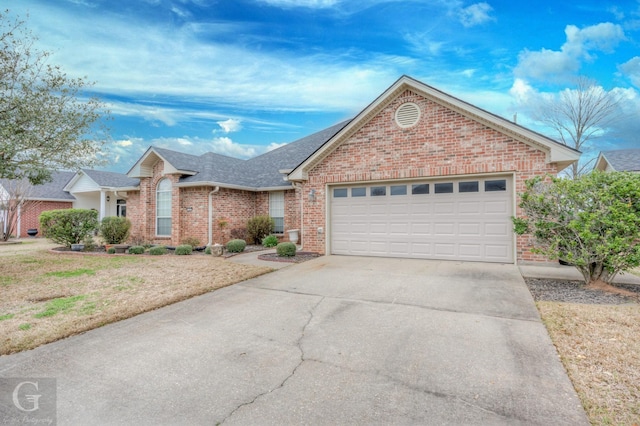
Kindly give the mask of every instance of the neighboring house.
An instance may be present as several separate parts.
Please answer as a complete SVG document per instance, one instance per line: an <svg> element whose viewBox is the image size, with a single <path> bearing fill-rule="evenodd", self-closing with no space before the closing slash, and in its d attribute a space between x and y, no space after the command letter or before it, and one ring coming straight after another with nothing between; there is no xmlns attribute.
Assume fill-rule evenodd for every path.
<svg viewBox="0 0 640 426"><path fill-rule="evenodd" d="M623 149L619 150L601 151L596 161L594 169L607 172L614 171L621 171L640 172L640 149Z"/></svg>
<svg viewBox="0 0 640 426"><path fill-rule="evenodd" d="M517 194L524 191L526 179L549 173L554 175L579 159L580 153L555 141L458 99L404 75L354 118L250 160L241 160L211 153L196 156L154 147L149 148L127 174L130 179L139 179L139 189L127 188L127 215L133 223L132 234L141 239L175 245L189 237L208 243L224 243L232 235L231 230L245 227L248 219L259 214L268 214L276 220L276 234L284 235L290 229L300 229L303 249L328 254L500 262L508 263L546 260L529 252L528 236L514 236L511 217L519 213Z"/></svg>
<svg viewBox="0 0 640 426"><path fill-rule="evenodd" d="M126 205L127 191L132 189L138 190L139 181L128 177L124 174L91 170L82 170L78 172L57 171L52 174L52 181L41 185L32 186L27 183L4 179L0 179L0 200L7 200L16 190L25 191L24 203L18 211L17 222L14 232L17 237L27 237L27 230L32 228L39 229L39 215L44 211L59 209L77 208L94 209L99 212L99 219L108 216L126 216ZM3 215L0 207L0 223Z"/></svg>
<svg viewBox="0 0 640 426"><path fill-rule="evenodd" d="M27 229L40 229L38 218L43 211L58 209L65 209L73 207L74 197L63 190L64 186L74 174L73 172L62 172L54 172L52 175L52 181L41 185L34 186L30 185L26 181L16 181L5 179L0 179L0 199L3 205L10 200L15 199L15 194L17 190L24 195L24 204L19 207L16 226L12 232L19 237L27 237ZM0 217L4 217L4 212L0 207ZM3 223L3 227L2 231L6 230L6 225ZM0 222L5 222L1 218Z"/></svg>

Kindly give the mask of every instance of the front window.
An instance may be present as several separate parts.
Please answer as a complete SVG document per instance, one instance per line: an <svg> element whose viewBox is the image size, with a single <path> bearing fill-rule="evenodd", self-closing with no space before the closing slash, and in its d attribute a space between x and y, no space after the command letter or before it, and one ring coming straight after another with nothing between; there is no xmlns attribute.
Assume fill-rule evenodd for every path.
<svg viewBox="0 0 640 426"><path fill-rule="evenodd" d="M171 180L163 179L158 183L156 191L156 235L161 236L171 236L171 224L172 196Z"/></svg>
<svg viewBox="0 0 640 426"><path fill-rule="evenodd" d="M122 199L118 199L116 203L116 209L117 209L116 213L118 217L126 217L126 200Z"/></svg>
<svg viewBox="0 0 640 426"><path fill-rule="evenodd" d="M279 191L277 192L269 192L269 215L274 221L274 233L279 234L284 234L284 191Z"/></svg>

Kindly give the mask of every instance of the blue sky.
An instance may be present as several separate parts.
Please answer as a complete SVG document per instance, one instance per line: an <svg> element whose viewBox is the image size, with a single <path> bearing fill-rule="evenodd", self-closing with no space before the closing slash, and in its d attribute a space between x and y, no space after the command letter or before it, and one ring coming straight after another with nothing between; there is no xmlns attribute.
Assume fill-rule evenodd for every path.
<svg viewBox="0 0 640 426"><path fill-rule="evenodd" d="M518 123L549 133L532 121L527 107L534 98L553 96L570 85L573 77L581 74L596 79L604 89L618 91L624 98L624 113L633 119L619 121L606 136L595 141L593 149L639 147L640 119L640 2L589 0L572 2L550 1L522 2L507 1L415 0L0 0L0 6L23 18L39 39L37 48L53 52L51 62L60 65L71 76L85 76L96 83L93 90L109 106L112 115L108 170L126 172L150 145L196 154L210 151L242 158L252 157L356 115L402 75L405 74L510 120L517 112Z"/></svg>

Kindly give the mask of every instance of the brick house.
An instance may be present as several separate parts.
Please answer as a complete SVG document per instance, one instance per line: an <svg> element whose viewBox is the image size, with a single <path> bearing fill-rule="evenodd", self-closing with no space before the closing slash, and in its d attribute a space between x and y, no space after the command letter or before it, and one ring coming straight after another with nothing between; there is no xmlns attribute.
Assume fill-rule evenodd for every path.
<svg viewBox="0 0 640 426"><path fill-rule="evenodd" d="M249 160L241 160L210 153L197 156L154 147L149 148L128 173L128 177L140 181L139 190L128 191L127 207L136 237L160 243L177 244L189 236L210 243L223 243L230 238L232 230L242 228L251 216L268 213L276 222L276 233L284 236L287 230L299 228L303 249L327 254L356 255L500 262L544 261L529 251L526 237L513 235L510 217L519 213L517 193L524 191L524 181L538 175L557 173L579 159L580 153L553 140L467 103L404 75L354 118Z"/></svg>
<svg viewBox="0 0 640 426"><path fill-rule="evenodd" d="M580 153L553 140L458 99L404 75L355 117L252 159L242 160L212 153L193 155L151 146L125 175L114 173L83 170L69 178L62 189L70 196L73 207L96 208L101 216L126 215L132 222L132 238L175 246L188 238L195 238L203 244L225 243L246 226L247 220L256 215L270 215L276 223L275 233L287 241L287 230L298 229L304 250L330 254L496 262L508 263L546 260L530 253L527 236L516 236L512 231L511 217L520 213L517 193L524 192L524 181L537 175L556 174L579 159Z"/></svg>

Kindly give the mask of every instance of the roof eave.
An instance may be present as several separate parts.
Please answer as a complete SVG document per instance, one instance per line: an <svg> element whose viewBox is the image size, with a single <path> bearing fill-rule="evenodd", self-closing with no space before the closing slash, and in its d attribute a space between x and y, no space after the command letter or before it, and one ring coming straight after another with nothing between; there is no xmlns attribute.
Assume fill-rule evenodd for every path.
<svg viewBox="0 0 640 426"><path fill-rule="evenodd" d="M174 186L184 188L191 187L199 187L203 186L210 187L217 187L229 189L240 190L255 192L268 191L283 190L290 189L291 186L262 187L255 187L239 185L232 184L219 182L209 181L203 181L199 182L188 182L178 183Z"/></svg>

